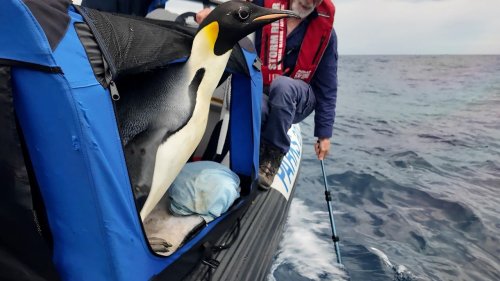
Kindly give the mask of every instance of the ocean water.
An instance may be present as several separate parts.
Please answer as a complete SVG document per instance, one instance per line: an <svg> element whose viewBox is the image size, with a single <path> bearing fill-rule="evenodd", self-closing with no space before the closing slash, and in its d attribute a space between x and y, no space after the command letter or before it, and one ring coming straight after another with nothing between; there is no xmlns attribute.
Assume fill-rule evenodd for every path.
<svg viewBox="0 0 500 281"><path fill-rule="evenodd" d="M336 120L331 154L325 162L328 181L334 195L333 206L344 266L336 266L320 164L313 152L313 117L309 117L301 124L304 143L304 153L301 172L282 241L268 279L280 281L331 280L500 280L500 56L341 56L339 62L339 87Z"/></svg>

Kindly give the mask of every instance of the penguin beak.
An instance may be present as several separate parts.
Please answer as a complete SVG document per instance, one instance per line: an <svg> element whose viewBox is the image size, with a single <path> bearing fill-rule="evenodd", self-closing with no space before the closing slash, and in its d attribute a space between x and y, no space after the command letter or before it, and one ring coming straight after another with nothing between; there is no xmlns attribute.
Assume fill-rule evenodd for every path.
<svg viewBox="0 0 500 281"><path fill-rule="evenodd" d="M239 23L235 23L235 26L240 25L240 29L244 32L245 36L259 29L266 25L284 18L296 18L300 19L300 16L291 11L287 10L282 10L265 8L254 4L250 2L242 2L234 1L234 4L238 4L240 5L234 8L233 17L239 21Z"/></svg>
<svg viewBox="0 0 500 281"><path fill-rule="evenodd" d="M296 18L300 19L300 16L291 11L285 10L280 10L270 9L259 7L260 9L257 10L254 16L255 17L252 22L261 25L269 24L270 23L283 18L290 18L288 17Z"/></svg>

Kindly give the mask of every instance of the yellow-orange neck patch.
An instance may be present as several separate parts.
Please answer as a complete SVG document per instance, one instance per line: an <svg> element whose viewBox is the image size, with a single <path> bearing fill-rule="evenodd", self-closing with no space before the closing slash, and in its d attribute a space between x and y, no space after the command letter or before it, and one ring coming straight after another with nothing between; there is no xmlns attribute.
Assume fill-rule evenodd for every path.
<svg viewBox="0 0 500 281"><path fill-rule="evenodd" d="M217 39L219 31L219 26L218 22L214 21L203 28L201 31L205 37L207 41L208 46L207 46L213 53L215 43Z"/></svg>

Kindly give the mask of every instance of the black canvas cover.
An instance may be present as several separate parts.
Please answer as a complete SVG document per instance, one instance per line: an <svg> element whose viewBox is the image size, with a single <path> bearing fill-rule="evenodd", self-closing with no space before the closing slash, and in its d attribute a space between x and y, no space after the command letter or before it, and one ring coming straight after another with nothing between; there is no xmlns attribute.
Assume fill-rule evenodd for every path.
<svg viewBox="0 0 500 281"><path fill-rule="evenodd" d="M184 61L190 56L192 42L196 32L195 28L185 26L175 22L163 21L118 14L113 14L82 7L78 11L83 15L93 34L110 69L113 78L117 78L122 75L127 75L146 72L165 67L174 62ZM249 73L240 47L236 46L233 51L227 67L229 71L247 75Z"/></svg>
<svg viewBox="0 0 500 281"><path fill-rule="evenodd" d="M42 1L38 0L25 0L24 2L36 19L44 31L52 50L56 50L55 49L66 32L69 24L69 17L67 13L68 8L71 3L71 0L46 0Z"/></svg>
<svg viewBox="0 0 500 281"><path fill-rule="evenodd" d="M115 14L106 13L95 10L81 7L80 12L85 18L97 41L114 77L124 74L136 73L140 73L161 67L166 65L172 61L184 58L188 56L190 52L193 36L186 31L178 30L171 28L167 28L141 19Z"/></svg>
<svg viewBox="0 0 500 281"><path fill-rule="evenodd" d="M114 12L124 14L134 15L141 16L145 16L147 12L149 6L152 1L150 0L82 0L82 6L83 6L106 12Z"/></svg>
<svg viewBox="0 0 500 281"><path fill-rule="evenodd" d="M15 115L13 107L13 100L11 82L10 67L0 65L0 127L2 131L0 135L0 222L1 229L0 234L0 280L59 280L51 260L51 255L46 242L42 237L39 227L35 221L35 215L31 193L30 183L23 153L21 140L17 129Z"/></svg>

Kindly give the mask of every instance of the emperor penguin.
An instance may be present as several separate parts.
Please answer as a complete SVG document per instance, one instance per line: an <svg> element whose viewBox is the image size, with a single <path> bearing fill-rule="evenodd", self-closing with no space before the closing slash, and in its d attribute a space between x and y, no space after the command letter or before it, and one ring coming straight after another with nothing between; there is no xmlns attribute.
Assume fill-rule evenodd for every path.
<svg viewBox="0 0 500 281"><path fill-rule="evenodd" d="M146 85L147 89L137 87L138 83L130 83L120 91L121 98L117 103L117 111L130 177L136 197L147 197L140 213L143 222L165 193L197 147L203 137L207 123L211 97L222 76L234 45L241 39L267 24L286 17L299 17L290 11L266 9L248 2L230 1L217 6L201 23L194 38L190 56L186 63L172 65L162 71L143 74L147 79L160 82Z"/></svg>

